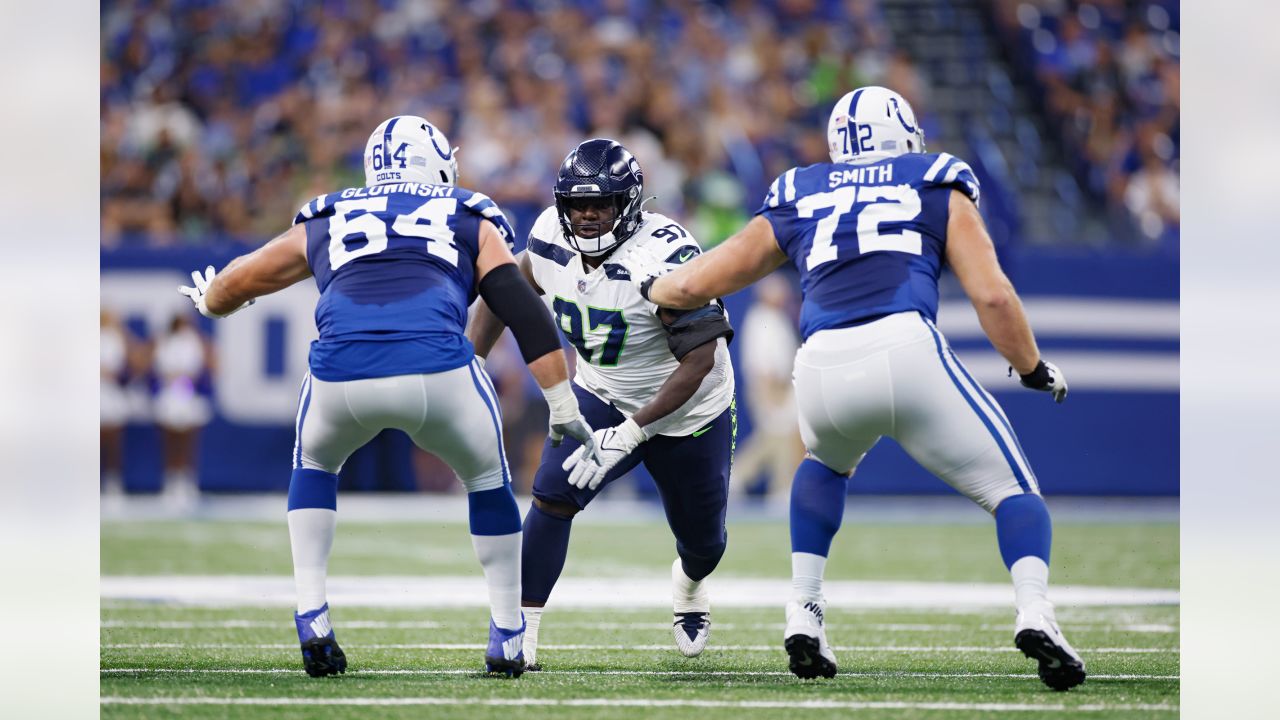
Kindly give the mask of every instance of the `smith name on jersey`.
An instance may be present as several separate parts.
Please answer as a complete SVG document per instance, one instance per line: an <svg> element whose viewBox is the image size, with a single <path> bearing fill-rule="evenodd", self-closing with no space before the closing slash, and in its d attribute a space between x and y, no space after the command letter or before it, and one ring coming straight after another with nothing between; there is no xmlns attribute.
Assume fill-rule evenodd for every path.
<svg viewBox="0 0 1280 720"><path fill-rule="evenodd" d="M804 296L800 327L805 338L820 330L852 326L895 313L914 310L935 322L939 297L937 279L943 261L951 190L960 190L977 204L980 194L979 183L967 164L947 153L930 154L910 153L870 164L820 163L787 171L774 181L758 213L770 221L779 245L800 272Z"/></svg>
<svg viewBox="0 0 1280 720"><path fill-rule="evenodd" d="M509 244L514 232L496 205L486 195L453 186L421 183L391 183L344 190L315 198L298 212L293 223L305 223L307 234L307 258L321 295L314 314L319 337L312 345L309 360L312 375L324 381L340 381L446 371L468 364L475 350L464 334L468 307L476 297L475 264L478 253L479 222L489 220Z"/></svg>
<svg viewBox="0 0 1280 720"><path fill-rule="evenodd" d="M575 383L630 416L651 400L679 363L670 351L657 306L643 299L630 279L664 272L693 258L702 251L696 240L677 222L660 213L644 212L637 232L593 270L584 265L578 253L566 240L554 205L541 214L530 232L528 252L536 284L543 290L543 298L561 330L578 351ZM669 416L652 423L658 435L683 436L701 429L730 407L734 391L734 378L725 339L717 341L715 365L691 400Z"/></svg>

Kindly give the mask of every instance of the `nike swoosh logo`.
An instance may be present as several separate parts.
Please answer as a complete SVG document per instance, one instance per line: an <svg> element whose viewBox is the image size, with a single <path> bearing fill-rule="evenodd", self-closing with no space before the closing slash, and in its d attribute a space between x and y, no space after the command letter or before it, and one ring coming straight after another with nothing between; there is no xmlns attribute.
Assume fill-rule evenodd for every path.
<svg viewBox="0 0 1280 720"><path fill-rule="evenodd" d="M686 253L682 253L679 258L680 263L683 263L694 256L696 252L691 250Z"/></svg>
<svg viewBox="0 0 1280 720"><path fill-rule="evenodd" d="M713 426L708 426L692 433L690 436L696 438L709 431Z"/></svg>
<svg viewBox="0 0 1280 720"><path fill-rule="evenodd" d="M813 662L812 657L806 654L803 659L798 663L802 666L811 666Z"/></svg>

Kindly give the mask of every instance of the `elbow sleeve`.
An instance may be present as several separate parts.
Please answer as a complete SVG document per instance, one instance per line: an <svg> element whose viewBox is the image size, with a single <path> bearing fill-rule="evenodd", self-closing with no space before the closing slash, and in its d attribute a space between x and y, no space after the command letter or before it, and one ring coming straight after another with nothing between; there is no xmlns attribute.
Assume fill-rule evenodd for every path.
<svg viewBox="0 0 1280 720"><path fill-rule="evenodd" d="M479 293L493 313L511 330L520 348L523 359L529 363L561 347L553 324L541 301L515 265L508 262L489 271L479 283Z"/></svg>
<svg viewBox="0 0 1280 720"><path fill-rule="evenodd" d="M725 337L727 342L732 340L734 332L722 307L716 302L700 308L684 312L669 323L664 323L670 349L673 355L679 360L697 347L721 337Z"/></svg>

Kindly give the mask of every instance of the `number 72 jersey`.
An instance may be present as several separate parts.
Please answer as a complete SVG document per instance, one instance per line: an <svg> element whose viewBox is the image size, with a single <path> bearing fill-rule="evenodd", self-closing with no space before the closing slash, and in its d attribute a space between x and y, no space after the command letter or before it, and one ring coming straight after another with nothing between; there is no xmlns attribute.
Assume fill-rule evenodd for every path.
<svg viewBox="0 0 1280 720"><path fill-rule="evenodd" d="M789 170L774 181L758 213L770 222L779 245L800 272L803 296L801 329L804 339L821 330L851 326L897 312L915 311L936 321L939 277L944 256L951 189L960 190L977 204L980 192L978 181L967 164L947 153L931 154L912 153L870 164L822 163Z"/></svg>

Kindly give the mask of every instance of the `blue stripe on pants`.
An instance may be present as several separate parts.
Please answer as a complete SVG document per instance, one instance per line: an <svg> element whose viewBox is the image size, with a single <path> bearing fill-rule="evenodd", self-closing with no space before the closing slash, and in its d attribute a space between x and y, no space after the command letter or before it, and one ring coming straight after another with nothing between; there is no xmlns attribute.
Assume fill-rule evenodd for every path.
<svg viewBox="0 0 1280 720"><path fill-rule="evenodd" d="M494 404L498 400L495 392L492 403L480 381L484 375L483 370L477 373L477 362L473 359L469 365L473 383L489 411L496 435L500 457L500 462L505 483L510 483L510 478L506 460L501 427L500 416L495 409ZM491 387L485 378L485 386Z"/></svg>
<svg viewBox="0 0 1280 720"><path fill-rule="evenodd" d="M985 426L1004 456L1020 487L1026 492L1031 492L1030 487L1008 447L995 428L990 419L964 387L946 361L940 334L926 320L926 324L934 338L939 359L953 383L969 405Z"/></svg>
<svg viewBox="0 0 1280 720"><path fill-rule="evenodd" d="M302 468L302 430L308 408L311 395L311 377L309 373L304 378L303 384L300 390L300 408L295 428L296 432L296 436L293 468Z"/></svg>

